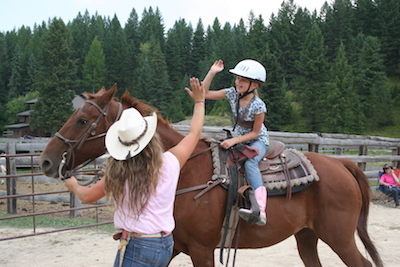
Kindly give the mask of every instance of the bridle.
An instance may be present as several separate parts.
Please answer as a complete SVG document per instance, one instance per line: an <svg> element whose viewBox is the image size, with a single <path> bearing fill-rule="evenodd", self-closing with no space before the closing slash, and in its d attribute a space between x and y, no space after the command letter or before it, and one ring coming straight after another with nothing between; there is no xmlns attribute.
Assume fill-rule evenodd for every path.
<svg viewBox="0 0 400 267"><path fill-rule="evenodd" d="M61 161L59 167L59 178L63 177L68 178L77 170L85 166L89 163L96 158L92 158L77 166L71 170L65 170L63 175L63 169L65 165L70 166L74 166L75 157L74 150L80 150L83 145L86 141L91 141L105 136L106 132L97 135L95 130L99 122L108 115L107 111L110 105L110 102L103 108L96 103L91 100L86 100L85 104L87 103L93 105L99 112L97 119L92 123L88 129L79 139L73 140L68 139L58 132L54 135L64 141L69 147L67 151L63 153ZM117 115L114 120L115 123L120 117L122 112L122 103L118 102L119 106Z"/></svg>

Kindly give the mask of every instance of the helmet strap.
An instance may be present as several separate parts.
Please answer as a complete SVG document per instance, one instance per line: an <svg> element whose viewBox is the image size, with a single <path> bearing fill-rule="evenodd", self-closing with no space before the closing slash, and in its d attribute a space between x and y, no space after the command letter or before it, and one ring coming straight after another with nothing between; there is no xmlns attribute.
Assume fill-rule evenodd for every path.
<svg viewBox="0 0 400 267"><path fill-rule="evenodd" d="M254 93L255 89L251 91L249 91L252 83L252 82L251 80L249 86L247 90L244 94L239 96L239 99L241 99L252 93Z"/></svg>

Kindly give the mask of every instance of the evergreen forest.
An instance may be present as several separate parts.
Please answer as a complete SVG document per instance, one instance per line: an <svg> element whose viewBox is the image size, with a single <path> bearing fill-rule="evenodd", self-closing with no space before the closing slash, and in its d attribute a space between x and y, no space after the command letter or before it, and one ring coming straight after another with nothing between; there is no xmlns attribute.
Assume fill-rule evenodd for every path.
<svg viewBox="0 0 400 267"><path fill-rule="evenodd" d="M172 28L166 29L163 23L162 10L151 7L145 8L140 15L133 7L127 22L120 22L117 17L104 17L100 14L78 13L74 20L66 22L56 16L37 24L32 28L26 26L0 33L0 130L4 131L4 126L18 122L16 114L28 109L24 102L31 99L38 98L31 116L31 128L56 132L72 113L71 101L75 95L85 92L95 93L103 86L108 90L114 83L118 85L117 98L125 91L157 108L165 118L172 122L183 120L192 114L193 103L184 90L191 76L203 79L215 59L223 59L226 68L214 78L212 89L228 88L234 84L234 76L228 72L242 59L255 59L264 65L268 71L267 81L258 93L269 109L264 123L270 131L315 132L361 134L377 133L377 129L400 129L400 85L400 0L334 0L324 3L319 10L310 11L297 5L294 0L285 0L277 13L266 19L252 12L234 24L227 23L222 25L216 17L212 25L203 25L201 18L194 26L182 19L176 20ZM207 115L219 117L230 117L230 108L226 101L207 101ZM399 138L397 130L387 134Z"/></svg>

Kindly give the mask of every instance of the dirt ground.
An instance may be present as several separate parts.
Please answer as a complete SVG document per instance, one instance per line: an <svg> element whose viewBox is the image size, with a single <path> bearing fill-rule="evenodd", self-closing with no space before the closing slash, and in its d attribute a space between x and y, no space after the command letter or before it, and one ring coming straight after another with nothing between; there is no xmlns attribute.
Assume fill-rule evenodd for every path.
<svg viewBox="0 0 400 267"><path fill-rule="evenodd" d="M112 233L93 230L74 230L64 232L6 241L0 241L0 266L6 267L17 266L31 266L38 267L57 266L61 267L78 266L86 267L90 266L99 267L112 266L118 243L111 238ZM400 245L400 209L373 204L372 203L369 222L369 232L383 259L386 267L399 266L397 252ZM276 245L268 248L245 250L239 250L236 257L236 266L256 267L263 266L303 266L298 255L294 238L291 237ZM323 266L345 266L325 243L319 242L319 253ZM175 267L187 267L192 266L189 256L184 255L178 255L172 262L170 266ZM21 230L0 228L0 236L6 236L18 234L27 234L27 230ZM225 266L219 263L219 250L215 251L216 266ZM361 253L367 254L360 242L358 243ZM231 260L233 255L232 251Z"/></svg>
<svg viewBox="0 0 400 267"><path fill-rule="evenodd" d="M32 266L37 267L58 266L62 267L77 266L91 266L95 267L112 266L117 248L118 243L112 239L113 232L101 232L93 228L82 230L74 230L5 241L0 241L0 266L6 267L17 266ZM369 227L369 232L386 266L399 266L397 253L400 247L400 209L379 205L372 203L370 208ZM294 238L290 237L282 242L271 247L260 249L238 250L236 258L236 266L256 267L263 266L304 266L298 255ZM323 266L345 266L336 254L325 244L320 241L318 248L321 261ZM0 228L0 236L5 237L32 233L32 229L23 229ZM175 267L184 267L193 266L188 255L178 255L172 262L170 266ZM18 201L18 208L19 212L32 207L32 202L27 200L23 207L22 201ZM63 185L51 183L45 189L63 190ZM63 205L62 203L52 204L43 202L41 206L36 203L35 210L46 209L45 205ZM360 241L356 241L362 254L369 259ZM219 263L219 250L215 250L216 266L225 266ZM0 213L5 207L4 203L0 203ZM103 213L107 218L110 214L106 209ZM35 187L36 192L41 189ZM231 251L231 260L234 255ZM38 229L38 233L44 229ZM223 259L226 259L226 252ZM4 190L1 186L0 190Z"/></svg>

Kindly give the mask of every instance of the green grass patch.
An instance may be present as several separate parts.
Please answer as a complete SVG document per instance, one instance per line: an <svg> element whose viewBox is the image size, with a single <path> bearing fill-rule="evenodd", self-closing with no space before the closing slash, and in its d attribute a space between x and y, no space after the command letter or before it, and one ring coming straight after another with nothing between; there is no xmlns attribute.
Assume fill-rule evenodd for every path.
<svg viewBox="0 0 400 267"><path fill-rule="evenodd" d="M45 215L40 215L33 217L34 216L27 217L17 218L5 220L0 220L0 227L11 227L24 229L33 227L35 221L36 228L45 228L58 229L74 227L83 226L96 223L97 222L93 219L69 218L61 218L53 217ZM114 227L113 224L104 225L96 226L96 230L107 231L114 231ZM4 218L14 216L7 214L0 214L0 218Z"/></svg>

